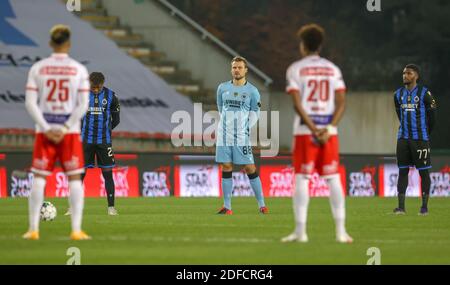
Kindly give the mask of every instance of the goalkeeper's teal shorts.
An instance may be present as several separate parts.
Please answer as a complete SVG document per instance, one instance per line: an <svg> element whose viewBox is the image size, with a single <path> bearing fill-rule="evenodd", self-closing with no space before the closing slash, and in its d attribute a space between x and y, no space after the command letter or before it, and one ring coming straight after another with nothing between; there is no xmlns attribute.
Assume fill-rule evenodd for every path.
<svg viewBox="0 0 450 285"><path fill-rule="evenodd" d="M216 154L215 159L217 163L230 163L238 165L247 165L254 164L254 159L251 146L216 146Z"/></svg>

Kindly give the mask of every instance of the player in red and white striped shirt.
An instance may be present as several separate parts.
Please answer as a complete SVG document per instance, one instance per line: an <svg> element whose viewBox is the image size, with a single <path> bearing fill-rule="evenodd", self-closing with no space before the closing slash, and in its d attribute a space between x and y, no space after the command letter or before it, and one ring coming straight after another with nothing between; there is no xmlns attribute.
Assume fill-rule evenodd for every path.
<svg viewBox="0 0 450 285"><path fill-rule="evenodd" d="M87 110L89 101L89 91L90 87L88 71L84 66L68 56L71 45L69 27L62 25L56 25L50 32L51 36L50 45L54 52L51 56L36 63L30 68L26 89L26 107L36 124L36 133L31 170L35 174L29 200L29 231L22 237L33 240L39 239L39 227L40 209L43 202L46 177L52 173L55 164L58 159L69 178L70 200L72 212L72 228L71 239L76 240L91 239L88 235L81 230L81 225L84 200L84 192L81 180L81 175L84 171L84 163L83 150L80 135L80 121Z"/></svg>
<svg viewBox="0 0 450 285"><path fill-rule="evenodd" d="M336 225L336 241L347 243L352 242L352 238L347 233L345 227L345 200L339 173L339 151L337 131L337 126L344 112L346 86L339 68L330 61L319 56L324 36L324 30L316 24L311 24L302 27L299 31L300 43L300 52L303 58L290 66L287 71L287 92L292 96L296 112L296 117L294 123L294 133L295 139L293 155L293 163L295 170L295 193L293 198L296 227L294 233L282 239L283 243L295 241L304 242L308 241L306 230L307 212L309 201L309 180L315 169L327 182L330 189L330 202Z"/></svg>

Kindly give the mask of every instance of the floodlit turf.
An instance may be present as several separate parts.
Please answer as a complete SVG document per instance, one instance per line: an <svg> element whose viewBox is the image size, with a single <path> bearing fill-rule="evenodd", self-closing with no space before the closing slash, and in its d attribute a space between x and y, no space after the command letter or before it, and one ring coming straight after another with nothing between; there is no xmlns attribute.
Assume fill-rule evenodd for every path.
<svg viewBox="0 0 450 285"><path fill-rule="evenodd" d="M348 230L355 240L354 244L337 244L334 240L334 227L327 198L311 199L309 214L309 244L283 244L278 240L293 230L293 219L291 200L286 198L266 199L270 215L259 215L254 198L233 198L233 216L220 216L215 214L222 202L217 198L164 198L148 199L117 199L117 206L120 216L106 216L106 199L86 199L84 222L83 228L92 236L94 240L74 242L69 240L70 218L63 215L67 205L67 199L48 199L58 208L58 216L54 222L41 222L41 239L37 241L25 241L20 238L27 228L27 199L0 199L0 264L65 264L69 258L66 254L68 248L74 246L81 249L81 264L366 264L368 259L367 250L371 247L378 247L381 252L381 264L450 264L450 199L430 199L430 216L417 216L420 204L419 199L407 199L407 216L396 216L390 213L396 205L396 199L364 198L347 199Z"/></svg>

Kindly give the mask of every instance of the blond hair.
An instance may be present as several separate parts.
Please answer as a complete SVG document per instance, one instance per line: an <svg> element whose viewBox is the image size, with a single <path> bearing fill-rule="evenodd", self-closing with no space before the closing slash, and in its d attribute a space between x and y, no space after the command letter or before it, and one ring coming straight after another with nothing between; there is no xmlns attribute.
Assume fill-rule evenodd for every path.
<svg viewBox="0 0 450 285"><path fill-rule="evenodd" d="M58 24L54 26L53 26L50 31L50 36L51 42L55 45L61 45L68 41L70 38L71 34L70 27L62 24Z"/></svg>

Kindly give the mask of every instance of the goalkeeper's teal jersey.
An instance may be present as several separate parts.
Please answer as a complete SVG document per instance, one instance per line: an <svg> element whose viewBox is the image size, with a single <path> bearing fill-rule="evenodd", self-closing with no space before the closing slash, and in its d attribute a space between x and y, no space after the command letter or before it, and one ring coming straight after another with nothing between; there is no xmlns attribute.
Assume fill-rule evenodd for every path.
<svg viewBox="0 0 450 285"><path fill-rule="evenodd" d="M250 146L250 129L257 122L259 115L261 105L260 100L260 95L258 90L255 86L248 82L241 86L236 86L231 81L220 84L217 90L217 104L220 115L220 120L217 132L217 146Z"/></svg>

